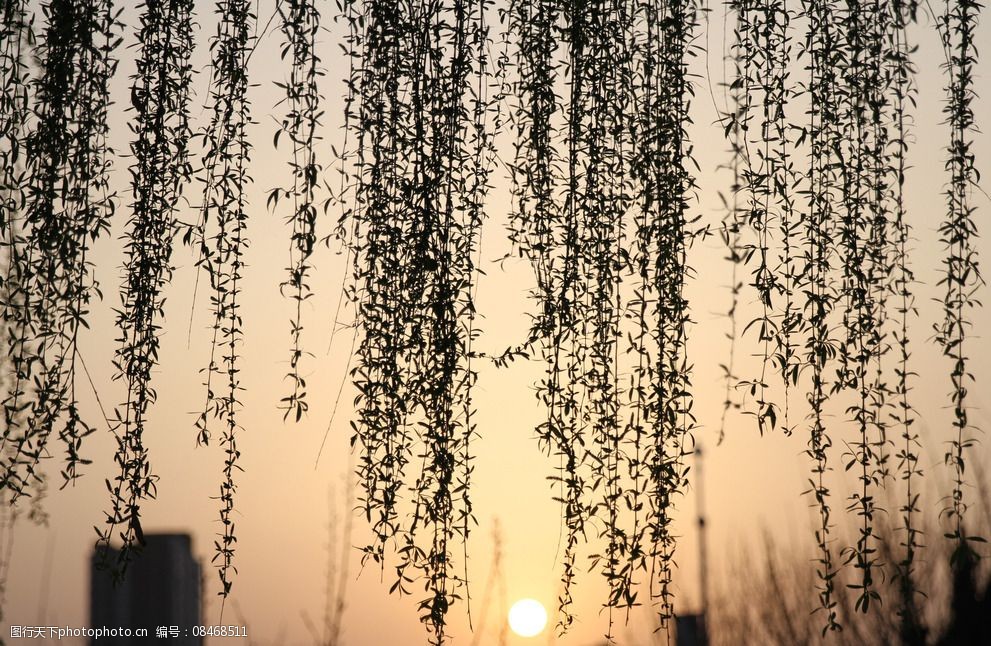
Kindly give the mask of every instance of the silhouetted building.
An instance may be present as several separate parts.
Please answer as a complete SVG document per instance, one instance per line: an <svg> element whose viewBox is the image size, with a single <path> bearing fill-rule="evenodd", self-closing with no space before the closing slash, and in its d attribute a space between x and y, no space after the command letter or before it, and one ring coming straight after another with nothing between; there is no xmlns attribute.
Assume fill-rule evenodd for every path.
<svg viewBox="0 0 991 646"><path fill-rule="evenodd" d="M123 646L154 643L157 637L169 637L160 641L171 646L201 646L204 638L197 634L201 625L201 568L191 551L191 537L186 534L147 534L142 552L128 564L124 578L115 584L110 570L100 565L116 563L117 550L111 550L105 555L98 548L91 558L90 625L92 629L131 630L131 636L123 636L119 633L107 633L97 638L90 637L90 645Z"/></svg>
<svg viewBox="0 0 991 646"><path fill-rule="evenodd" d="M676 641L676 646L708 646L707 633L705 623L705 616L702 614L691 614L689 615L677 615L675 619Z"/></svg>

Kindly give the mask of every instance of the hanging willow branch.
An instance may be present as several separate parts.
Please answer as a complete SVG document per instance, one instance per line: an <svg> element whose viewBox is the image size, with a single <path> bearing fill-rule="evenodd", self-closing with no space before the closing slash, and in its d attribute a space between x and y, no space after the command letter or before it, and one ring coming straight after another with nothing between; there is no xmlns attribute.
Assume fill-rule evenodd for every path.
<svg viewBox="0 0 991 646"><path fill-rule="evenodd" d="M912 48L908 42L906 32L909 25L915 18L918 3L895 1L892 5L892 21L887 48L890 53L891 99L894 122L894 135L891 142L893 226L896 246L892 290L898 315L892 335L897 349L896 385L894 390L895 410L890 417L893 424L901 429L901 444L896 456L900 478L905 484L904 504L899 508L905 537L903 541L904 553L896 568L901 607L902 635L908 640L921 638L916 596L915 569L916 555L922 544L918 516L922 510L919 505L918 480L922 473L918 465L918 452L921 448L919 437L913 426L916 413L909 399L912 377L916 376L909 364L911 353L908 332L908 323L915 310L911 286L915 279L908 263L908 247L911 230L907 222L904 190L910 117L907 113L917 91L914 79L915 67L911 59Z"/></svg>
<svg viewBox="0 0 991 646"><path fill-rule="evenodd" d="M135 543L143 544L140 516L140 501L155 497L157 477L152 473L143 439L149 408L157 397L151 385L152 370L158 364L159 340L164 301L163 292L172 278L171 254L176 227L176 209L183 188L191 173L187 150L191 136L189 121L192 39L192 0L146 1L137 34L140 47L136 73L132 79L131 94L135 139L130 147L135 160L131 167L132 205L126 238L124 274L117 324L121 334L114 364L117 378L127 385L127 398L116 415L118 445L115 460L121 470L112 487L112 511L106 515L108 527L99 540L108 549L117 526L125 526L120 535L122 543L117 552L118 570L127 565Z"/></svg>
<svg viewBox="0 0 991 646"><path fill-rule="evenodd" d="M548 417L536 430L544 450L560 455L559 475L552 477L560 486L559 499L563 508L564 538L562 589L559 601L561 627L566 628L573 620L569 610L572 602L571 588L576 572L576 551L588 515L584 480L578 472L584 456L581 427L573 412L578 410L578 393L567 369L578 361L571 348L579 315L571 305L576 301L577 263L574 251L576 235L571 203L561 205L562 157L556 146L558 134L555 120L563 102L556 94L560 63L555 54L562 36L559 21L566 7L558 0L546 0L535 2L512 2L507 13L507 28L516 42L516 65L518 77L513 92L520 104L512 111L516 154L511 170L514 207L510 214L509 236L517 252L529 259L536 275L535 297L540 304L530 337L549 340L540 346L546 374L538 385L537 397L546 408ZM572 67L570 108L572 112L582 90L581 68ZM566 155L570 190L575 179L573 148ZM574 141L574 126L568 124L568 142Z"/></svg>
<svg viewBox="0 0 991 646"><path fill-rule="evenodd" d="M788 388L799 384L802 372L795 335L804 335L804 359L811 372L808 453L814 462L810 492L819 510L820 598L828 628L838 628L833 590L837 569L830 544L832 521L826 477L831 441L825 420L831 395L853 402L846 408L860 438L845 453L846 469L858 468L858 489L849 499L848 510L859 517L860 534L856 545L844 550L845 557L860 573L858 609L866 611L871 600L877 600L873 572L879 566L874 526L877 492L890 476L888 427L894 422L904 428L906 448L900 459L910 481L915 471L908 380L907 318L911 309L911 274L906 265L907 228L900 188L904 180L905 120L911 70L903 33L915 10L880 2L803 2L801 16L807 28L801 53L808 76L798 87L808 100L809 124L797 127L786 118L788 104L799 91L789 87L790 24L796 14L780 3L741 0L730 5L736 20L732 50L736 78L729 85L734 106L724 121L725 132L731 141L735 168L744 168L738 188L749 211L745 263L755 259L754 282L763 313L752 323L764 348L760 377L743 382L755 398L760 430L776 422L776 405L768 397L767 362L772 359L784 387L785 430L790 433ZM899 380L894 392L887 384L887 358L893 340L900 348ZM891 323L887 304L892 294L900 299L901 329ZM808 170L801 175L790 160L808 142ZM800 221L796 216L796 190L809 210ZM762 105L759 134L751 135L755 109ZM833 339L834 314L841 318L842 339ZM780 251L776 268L767 261L775 245ZM772 300L780 295L785 303L775 311ZM805 295L804 306L796 303L799 291ZM836 379L828 378L835 364Z"/></svg>
<svg viewBox="0 0 991 646"><path fill-rule="evenodd" d="M470 360L475 335L473 289L476 277L476 255L491 152L491 132L488 122L488 1L413 2L403 8L384 0L345 3L342 14L349 27L353 68L349 84L353 97L347 125L355 138L348 203L340 230L348 228L354 267L349 293L357 308L360 337L352 377L359 393L352 442L361 452L358 474L365 494L359 499L376 538L363 553L382 568L394 547L397 560L392 590L406 595L412 583L422 580L427 596L420 602L421 620L430 627L432 644L445 641L446 612L466 588L467 562L462 573L454 563L454 541L466 541L473 518L468 490L472 468L469 444L474 431L470 390L476 376ZM412 514L404 518L404 499Z"/></svg>
<svg viewBox="0 0 991 646"><path fill-rule="evenodd" d="M0 71L2 87L0 97L0 180L0 239L9 249L7 262L14 262L9 256L14 243L11 234L12 222L24 207L26 200L26 178L24 174L25 163L23 146L30 110L27 48L32 44L33 35L24 0L6 0L0 7ZM4 323L8 318L6 306L3 315Z"/></svg>
<svg viewBox="0 0 991 646"><path fill-rule="evenodd" d="M726 335L729 342L728 358L720 366L725 384L724 397L717 444L721 444L725 438L728 418L731 411L741 409L742 405L735 393L739 379L735 372L737 350L740 297L744 286L739 276L747 261L748 251L742 240L746 228L745 215L740 205L740 197L743 192L742 173L746 160L745 139L741 119L747 113L746 96L741 83L730 81L726 83L728 102L721 115L724 134L728 140L731 159L726 168L733 174L728 198L720 193L726 211L723 217L720 232L721 240L727 251L726 261L730 263L731 269L730 295L731 303L726 315L731 329ZM734 30L733 48L740 48L739 30ZM735 51L732 58L738 63L744 59ZM732 4L728 6L727 12L737 11L738 7Z"/></svg>
<svg viewBox="0 0 991 646"><path fill-rule="evenodd" d="M744 259L755 258L752 284L761 305L761 315L746 326L744 332L754 329L762 349L762 365L760 378L741 382L756 400L758 427L761 433L777 426L779 406L769 398L767 369L775 362L785 387L785 411L790 383L797 381L797 363L790 335L796 325L792 294L795 272L791 250L793 229L791 189L795 181L789 158L789 136L786 117L791 91L787 82L791 47L787 31L792 17L785 4L762 0L745 0L731 4L737 19L733 52L737 76L730 88L738 92L735 116L728 127L742 129L742 180L740 188L744 194L745 219L755 241L744 246ZM781 257L776 268L773 260L774 228L781 232ZM785 299L780 321L775 311L775 301L781 295Z"/></svg>
<svg viewBox="0 0 991 646"><path fill-rule="evenodd" d="M75 385L80 327L85 327L90 301L98 291L88 253L93 242L107 231L115 203L108 186L110 155L106 145L108 85L117 65L112 53L119 43L117 13L109 0L56 0L42 6L46 22L36 53L41 69L32 89L32 129L25 140L28 194L23 206L23 250L13 245L7 278L7 324L18 333L5 339L16 375L4 399L5 417L4 444L14 447L4 455L0 487L10 487L15 500L43 478L36 469L56 428L67 453L62 475L66 485L80 475L77 468L90 462L80 455L83 438L93 431L80 417ZM22 114L15 106L12 113Z"/></svg>
<svg viewBox="0 0 991 646"><path fill-rule="evenodd" d="M841 136L836 124L839 107L837 86L843 55L835 25L837 8L833 2L815 1L803 3L803 11L809 23L803 53L808 58L809 78L806 90L811 106L808 128L809 150L809 167L807 171L807 215L804 219L805 251L801 283L806 296L803 312L806 337L806 358L811 370L811 384L808 394L810 435L807 453L813 462L810 492L815 500L819 518L815 534L819 552L817 574L820 581L819 598L821 607L826 614L826 629L838 629L835 594L836 567L830 537L832 530L830 492L826 484L829 450L832 444L826 423L826 407L831 389L827 373L838 352L830 333L830 316L836 304L837 295L833 280L833 267L836 260L834 242L838 206L836 153Z"/></svg>
<svg viewBox="0 0 991 646"><path fill-rule="evenodd" d="M686 251L692 237L685 201L694 184L689 174L690 148L685 132L690 94L686 68L696 16L693 4L602 0L598 2L511 2L507 23L517 42L516 158L512 168L515 205L509 231L517 252L530 261L536 273L538 310L530 335L545 363L545 376L538 384L538 397L547 409L546 421L536 428L542 447L559 460L558 474L551 478L559 484L565 530L559 629L566 630L574 620L570 609L578 546L593 526L599 534L603 550L592 556L592 566L608 581L609 634L611 640L612 609L638 606L638 571L650 577L648 596L658 600L661 617L671 617L670 587L674 541L670 528L673 499L686 482L682 460L693 421L685 347L688 314L683 289L687 272ZM559 79L567 83L567 98L557 96Z"/></svg>
<svg viewBox="0 0 991 646"><path fill-rule="evenodd" d="M288 112L275 136L275 146L284 134L292 147L291 164L293 183L289 189L274 189L269 195L269 206L277 206L281 197L291 201L292 214L287 218L292 227L288 277L281 287L283 294L294 301L295 310L291 326L290 372L286 375L292 386L292 392L281 400L285 419L293 416L298 423L307 410L305 379L300 375L300 362L304 354L302 343L302 307L312 294L309 284L310 260L316 240L316 222L317 218L316 191L321 168L317 163L314 148L317 138L322 98L317 85L319 78L323 75L316 52L316 37L320 29L320 14L313 0L289 0L284 7L281 3L277 7L285 40L282 55L283 59L289 58L291 66L288 82L277 84L285 89Z"/></svg>
<svg viewBox="0 0 991 646"><path fill-rule="evenodd" d="M206 269L211 284L212 340L209 363L205 371L206 403L196 422L198 444L208 444L211 438L211 419L217 419L222 425L220 443L225 455L220 493L220 519L224 529L215 544L222 594L225 598L231 590L236 536L232 515L236 490L235 471L242 469L238 464L237 434L241 427L237 419L241 408L238 361L242 334L239 297L242 288L243 256L248 243L245 234L248 217L246 191L249 182L248 167L251 147L245 132L251 121L247 95L250 34L256 19L249 0L220 0L216 6L219 23L211 44L212 57L211 121L204 135L205 152L202 173L205 186L199 224L185 233L185 241L199 244L201 265ZM223 385L216 384L217 379L223 379Z"/></svg>
<svg viewBox="0 0 991 646"><path fill-rule="evenodd" d="M4 404L3 433L0 449L2 464L8 464L7 454L16 451L17 430L23 426L23 410L11 405L16 381L19 385L18 367L10 350L10 338L23 338L24 303L17 296L15 269L23 266L24 244L22 215L28 199L28 183L26 171L25 138L31 113L28 58L34 35L24 1L9 0L0 6L0 108L0 243L2 250L0 261L4 270L0 276L0 327L3 332L4 368L0 381Z"/></svg>
<svg viewBox="0 0 991 646"><path fill-rule="evenodd" d="M682 293L690 271L686 256L693 235L686 198L696 184L687 167L693 164L686 128L690 122L688 114L692 94L687 69L696 22L696 4L679 2L644 3L647 28L643 66L644 87L640 130L645 134L643 150L644 169L642 199L643 224L637 237L647 245L657 298L647 330L657 352L647 373L651 386L645 399L635 398L633 403L644 412L650 431L643 471L650 484L650 517L647 522L652 598L660 599L659 611L662 622L674 616L670 588L675 540L670 528L674 498L687 482L687 470L682 461L694 422L686 347L689 318L688 304ZM643 469L638 463L631 468Z"/></svg>
<svg viewBox="0 0 991 646"><path fill-rule="evenodd" d="M938 341L952 364L951 372L954 437L945 456L945 462L953 472L953 488L944 512L953 525L946 537L957 542L961 550L970 550L968 541L977 539L965 534L965 453L976 444L968 417L967 383L973 379L967 368L969 358L965 352L970 310L979 305L974 293L984 282L980 272L975 243L977 226L970 195L979 178L971 148L975 129L972 103L975 96L973 70L978 57L974 37L981 4L972 0L946 1L939 26L946 58L947 103L944 109L950 129L949 156L945 165L950 175L950 185L946 192L948 213L939 230L942 241L946 248L945 274L940 283L944 288L944 321L935 328Z"/></svg>
<svg viewBox="0 0 991 646"><path fill-rule="evenodd" d="M842 74L840 126L843 133L841 178L842 212L839 222L839 248L843 258L840 297L842 303L844 337L839 346L840 378L834 385L834 392L848 391L855 401L847 409L857 429L859 441L849 447L844 456L847 471L859 467L857 475L859 486L849 497L848 510L861 518L857 544L845 549L846 559L861 571L860 594L856 608L866 610L873 595L873 567L875 563L874 517L876 505L875 482L869 469L876 456L868 434L877 425L877 417L871 403L870 361L875 355L880 342L875 311L873 262L877 247L873 234L872 186L875 149L872 140L871 118L877 97L876 79L872 79L871 24L876 18L859 2L850 3L840 23L847 49L847 64Z"/></svg>
<svg viewBox="0 0 991 646"><path fill-rule="evenodd" d="M536 430L540 446L557 462L552 479L564 513L560 630L573 624L573 586L584 541L595 540L590 568L606 581L610 641L617 609L628 611L648 597L663 621L673 616L674 504L686 485L694 422L687 350L689 249L697 233L688 202L693 191L689 68L698 7L693 0L510 0L504 14L508 37L515 41L511 241L535 272L533 324L525 343L495 359L497 365L534 352L545 364L536 392L547 414ZM806 383L810 496L814 501L820 602L826 629L839 629L837 582L848 566L859 612L880 601L879 497L896 472L905 483L903 553L895 568L904 602L903 635L912 632L913 565L921 545L918 452L908 331L914 309L905 188L914 70L906 35L917 9L916 0L731 0L733 76L724 130L731 143L733 184L723 231L735 272L746 264L759 313L743 332L757 339L760 374L745 379L761 433L779 424L792 433L792 389ZM473 521L471 494L477 257L506 60L489 61L489 0L339 0L349 67L347 86L340 192L326 201L344 209L336 228L354 264L345 290L357 312L352 446L360 451L361 506L373 532L363 558L394 569L391 589L405 595L421 584L420 614L436 645L446 641L447 611L467 594L467 541ZM91 247L108 229L116 200L109 189L108 108L119 15L110 0L46 0L33 15L26 0L0 0L0 213L2 342L12 374L1 375L4 414L0 454L0 498L40 500L48 486L38 466L57 434L66 451L63 483L73 483L86 463L81 442L93 429L81 418L76 390L80 332L97 289ZM137 71L132 79L131 212L127 223L115 375L127 388L114 420L117 473L107 483L112 502L99 541L122 539L118 572L143 541L139 512L157 485L144 443L174 242L177 206L189 177L192 0L145 0L139 17ZM236 538L233 515L239 457L241 312L251 150L247 68L256 20L250 0L218 0L198 223L181 226L211 284L211 355L204 372L206 400L196 423L198 443L207 444L219 430L224 459L216 557L224 597L231 592ZM943 315L935 335L950 363L954 437L944 458L954 477L944 512L961 551L980 538L966 535L965 458L977 442L969 416L969 329L980 277L972 194L979 180L973 154L977 0L947 0L937 25L946 55L948 144ZM316 49L321 2L281 0L276 4L288 68L284 115L274 140L290 144L292 180L268 193L271 208L286 204L291 256L280 290L293 304L285 419L307 413L302 311L310 297L317 218L322 71ZM845 498L858 530L854 544L837 549L829 475L838 428L827 423L836 405L855 435L840 456L857 483ZM732 344L742 282L733 273ZM806 29L795 59L792 42L795 23ZM723 371L729 387L736 380L732 358ZM737 406L728 387L723 413Z"/></svg>

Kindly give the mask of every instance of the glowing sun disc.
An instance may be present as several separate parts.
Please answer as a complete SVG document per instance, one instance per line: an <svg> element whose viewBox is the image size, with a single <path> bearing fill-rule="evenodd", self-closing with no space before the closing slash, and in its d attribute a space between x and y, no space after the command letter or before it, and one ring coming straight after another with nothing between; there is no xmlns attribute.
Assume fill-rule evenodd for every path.
<svg viewBox="0 0 991 646"><path fill-rule="evenodd" d="M521 599L511 607L508 617L510 628L518 635L524 637L532 637L537 635L545 628L547 621L547 613L541 603L533 599Z"/></svg>

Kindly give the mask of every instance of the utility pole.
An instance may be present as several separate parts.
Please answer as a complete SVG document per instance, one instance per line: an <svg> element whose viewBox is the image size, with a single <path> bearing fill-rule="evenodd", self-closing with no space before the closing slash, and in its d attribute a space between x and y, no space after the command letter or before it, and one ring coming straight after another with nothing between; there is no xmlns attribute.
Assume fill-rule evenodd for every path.
<svg viewBox="0 0 991 646"><path fill-rule="evenodd" d="M702 465L703 455L701 444L696 443L693 453L695 474L694 485L696 496L696 504L699 556L699 605L696 614L679 615L675 617L676 646L708 646L708 614L707 559L706 530Z"/></svg>
<svg viewBox="0 0 991 646"><path fill-rule="evenodd" d="M702 445L697 443L694 452L695 456L697 524L698 528L700 611L701 620L700 643L704 646L708 646L708 620L709 613L708 584L707 549L705 507L703 481L703 454Z"/></svg>

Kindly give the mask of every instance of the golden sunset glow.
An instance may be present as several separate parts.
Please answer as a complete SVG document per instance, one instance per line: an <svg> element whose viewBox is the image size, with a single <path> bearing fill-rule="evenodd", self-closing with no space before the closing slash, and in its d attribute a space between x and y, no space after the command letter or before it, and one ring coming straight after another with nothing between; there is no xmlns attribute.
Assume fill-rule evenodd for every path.
<svg viewBox="0 0 991 646"><path fill-rule="evenodd" d="M978 442L991 434L991 234L991 56L991 16L979 0L792 0L581 2L577 0L1 0L0 34L0 645L31 637L65 646L141 641L148 644L378 646L891 646L991 643L991 450Z"/></svg>
<svg viewBox="0 0 991 646"><path fill-rule="evenodd" d="M512 606L509 612L508 621L513 632L522 637L532 637L541 633L546 625L547 621L547 614L542 604L534 599L521 599Z"/></svg>

